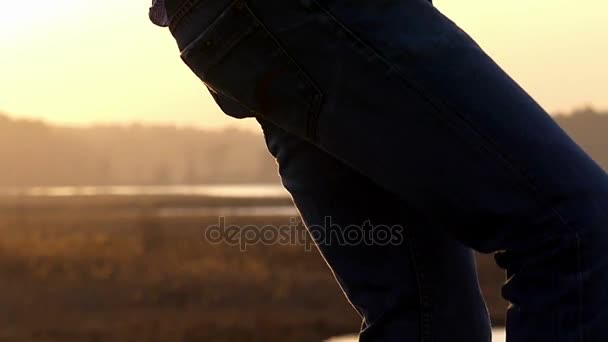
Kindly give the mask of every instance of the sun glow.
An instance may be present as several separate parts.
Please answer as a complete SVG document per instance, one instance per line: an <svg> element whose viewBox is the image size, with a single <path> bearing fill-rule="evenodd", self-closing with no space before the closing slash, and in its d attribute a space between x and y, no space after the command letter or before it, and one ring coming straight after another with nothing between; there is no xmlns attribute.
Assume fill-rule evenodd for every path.
<svg viewBox="0 0 608 342"><path fill-rule="evenodd" d="M4 40L21 38L20 35L25 34L35 34L35 31L47 26L60 24L62 17L68 16L80 12L86 8L86 2L81 0L37 0L33 1L13 0L2 0L0 3L0 29L2 32L1 38Z"/></svg>
<svg viewBox="0 0 608 342"><path fill-rule="evenodd" d="M180 61L175 44L167 30L153 26L146 17L151 0L0 0L0 111L19 116L29 116L62 123L83 124L94 122L165 122L219 127L238 122L222 115L200 82ZM589 0L584 3L568 0L522 0L500 1L474 0L434 0L435 5L474 37L486 51L551 112L566 111L588 103L602 109L608 107L608 99L605 95L608 82L608 69L605 65L608 58L608 2L601 0Z"/></svg>

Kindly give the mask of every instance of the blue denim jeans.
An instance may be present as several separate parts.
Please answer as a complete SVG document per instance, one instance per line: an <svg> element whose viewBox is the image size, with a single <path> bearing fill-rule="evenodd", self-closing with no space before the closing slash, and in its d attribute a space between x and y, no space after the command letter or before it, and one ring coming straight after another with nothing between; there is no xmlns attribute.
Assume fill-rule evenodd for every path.
<svg viewBox="0 0 608 342"><path fill-rule="evenodd" d="M263 128L269 149L278 162L282 179L312 233L367 223L404 227L402 240L391 244L366 243L354 244L321 241L317 244L352 304L363 317L361 341L490 341L487 312L478 286L472 250L495 254L498 265L508 272L502 295L511 303L507 317L508 341L608 342L608 175L564 133L539 105L497 66L470 37L425 0L179 0L170 25L184 61L205 84L225 113L238 118L255 116Z"/></svg>

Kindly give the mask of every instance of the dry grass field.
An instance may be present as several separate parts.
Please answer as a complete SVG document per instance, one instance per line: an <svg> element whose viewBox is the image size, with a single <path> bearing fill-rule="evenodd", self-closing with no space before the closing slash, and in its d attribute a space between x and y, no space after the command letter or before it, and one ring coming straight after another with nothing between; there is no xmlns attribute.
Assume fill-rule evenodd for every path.
<svg viewBox="0 0 608 342"><path fill-rule="evenodd" d="M185 208L202 206L251 206L251 201L232 199L213 199L163 196L133 197L68 197L62 198L0 197L0 341L304 341L320 341L328 337L355 332L360 322L345 300L315 249L307 253L304 245L251 246L243 253L237 246L217 245L206 242L203 235L207 226L217 224L217 217L183 215L174 217L159 215L161 208ZM504 303L500 302L498 288L503 273L491 266L491 258L483 256L480 260L482 271L481 281L498 324L503 321ZM289 217L228 217L227 223L238 225L289 225ZM286 199L257 201L256 205L287 205Z"/></svg>

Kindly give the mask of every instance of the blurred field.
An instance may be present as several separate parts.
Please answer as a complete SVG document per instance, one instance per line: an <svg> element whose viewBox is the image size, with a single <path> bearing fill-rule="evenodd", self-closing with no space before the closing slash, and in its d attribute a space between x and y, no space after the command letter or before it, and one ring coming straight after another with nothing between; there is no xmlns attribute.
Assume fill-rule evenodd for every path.
<svg viewBox="0 0 608 342"><path fill-rule="evenodd" d="M207 244L203 237L206 226L217 224L217 217L159 215L163 208L223 207L252 205L252 201L240 199L208 199L199 197L173 196L122 197L101 196L56 198L34 197L0 197L0 341L320 341L330 337L358 331L359 320L342 295L316 250L306 252L304 246L251 246L242 253L237 246ZM481 281L493 311L495 322L502 323L504 304L500 302L498 285L502 279L502 272L495 269L489 257L483 257ZM231 217L226 223L241 225L290 225L289 217ZM255 200L255 205L279 206L290 204L288 199Z"/></svg>

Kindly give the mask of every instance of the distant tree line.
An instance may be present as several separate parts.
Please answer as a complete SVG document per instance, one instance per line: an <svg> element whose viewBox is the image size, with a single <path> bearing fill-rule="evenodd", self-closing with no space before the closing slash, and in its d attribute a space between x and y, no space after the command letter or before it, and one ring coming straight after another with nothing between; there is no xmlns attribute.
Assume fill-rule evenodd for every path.
<svg viewBox="0 0 608 342"><path fill-rule="evenodd" d="M0 186L118 185L167 185L190 184L245 183L278 183L278 179L275 162L267 151L261 134L245 130L227 129L221 131L167 126L153 126L137 125L123 126L111 125L82 128L63 127L32 120L16 120L0 114ZM557 115L554 119L600 164L608 170L608 112L599 112L591 108L583 108L567 115Z"/></svg>
<svg viewBox="0 0 608 342"><path fill-rule="evenodd" d="M221 131L165 126L132 125L128 126L96 126L88 128L70 128L51 125L39 121L16 120L0 115L0 186L51 186L74 185L163 185L229 183L278 183L276 164L268 153L262 135L247 130L227 129Z"/></svg>
<svg viewBox="0 0 608 342"><path fill-rule="evenodd" d="M568 115L560 114L556 115L555 118L562 128L567 131L574 140L597 162L606 170L608 170L608 111L599 112L590 107L577 110Z"/></svg>

